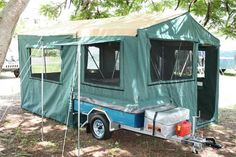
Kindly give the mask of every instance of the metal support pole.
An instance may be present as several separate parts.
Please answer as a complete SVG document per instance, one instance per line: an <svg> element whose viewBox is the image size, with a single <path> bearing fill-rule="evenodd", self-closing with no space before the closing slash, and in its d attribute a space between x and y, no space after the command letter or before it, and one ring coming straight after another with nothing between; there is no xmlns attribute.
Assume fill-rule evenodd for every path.
<svg viewBox="0 0 236 157"><path fill-rule="evenodd" d="M193 116L193 120L192 131L192 135L194 138L195 134L196 126L197 116Z"/></svg>
<svg viewBox="0 0 236 157"><path fill-rule="evenodd" d="M42 118L41 116L42 119L41 126L42 124L41 129L41 138L43 142L44 140L44 138L43 131L44 133L43 128L44 123L43 125L44 111L44 82L43 84L44 80L44 47L42 47L41 55L42 59L41 64L42 64L41 79L41 114Z"/></svg>
<svg viewBox="0 0 236 157"><path fill-rule="evenodd" d="M77 61L78 66L77 64L78 68L78 115L77 113L78 117L78 157L80 156L80 66L81 62L79 61L81 61L80 56L81 58L81 48L80 43L77 48L77 57L78 63Z"/></svg>
<svg viewBox="0 0 236 157"><path fill-rule="evenodd" d="M192 135L194 138L195 135L197 122L197 119L200 118L200 110L198 116L193 116L193 120L192 131Z"/></svg>

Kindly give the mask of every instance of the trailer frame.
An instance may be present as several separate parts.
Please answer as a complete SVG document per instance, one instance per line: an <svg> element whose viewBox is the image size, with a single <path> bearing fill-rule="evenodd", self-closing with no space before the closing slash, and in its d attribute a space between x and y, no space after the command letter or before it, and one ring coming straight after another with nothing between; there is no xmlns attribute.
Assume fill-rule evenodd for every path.
<svg viewBox="0 0 236 157"><path fill-rule="evenodd" d="M166 140L174 141L179 143L191 145L192 147L192 152L196 154L198 154L198 152L203 150L205 146L209 146L218 149L222 147L220 144L216 143L216 141L214 138L202 137L198 136L195 132L197 128L196 126L197 124L197 119L201 117L199 116L193 116L193 118L192 133L186 136L182 137L176 135L169 137L165 137L160 134L156 134L150 131L145 130L144 127L134 127L116 122L113 121L111 116L112 114L113 109L105 108L107 107L102 107L98 105L93 105L95 104L87 105L90 103L86 103L80 102L83 103L80 107L80 116L84 116L87 118L85 119L86 120L80 121L80 127L87 127L87 132L90 133L93 128L91 128L89 124L91 123L90 119L91 119L93 114L101 115L105 116L109 125L108 131L111 133L117 130L122 129L126 130L145 135L163 139ZM73 107L74 114L78 114L76 106L78 104L76 100L74 100ZM123 111L119 111L117 112L122 112L123 114L127 114ZM103 138L99 139L97 140L103 140L101 139ZM88 112L85 111L87 110Z"/></svg>

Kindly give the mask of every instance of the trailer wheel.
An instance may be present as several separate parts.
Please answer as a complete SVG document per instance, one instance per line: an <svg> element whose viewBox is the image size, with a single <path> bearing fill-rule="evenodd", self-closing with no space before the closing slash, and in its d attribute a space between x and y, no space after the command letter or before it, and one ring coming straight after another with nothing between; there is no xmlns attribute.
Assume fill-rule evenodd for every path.
<svg viewBox="0 0 236 157"><path fill-rule="evenodd" d="M90 124L90 129L93 136L94 137L99 140L103 140L108 139L111 137L111 132L109 130L109 123L107 119L104 115L98 114L93 114L91 115Z"/></svg>

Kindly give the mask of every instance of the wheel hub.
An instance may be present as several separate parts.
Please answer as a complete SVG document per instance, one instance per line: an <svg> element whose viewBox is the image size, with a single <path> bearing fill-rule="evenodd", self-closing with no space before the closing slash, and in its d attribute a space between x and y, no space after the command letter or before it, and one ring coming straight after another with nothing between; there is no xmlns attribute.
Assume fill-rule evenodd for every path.
<svg viewBox="0 0 236 157"><path fill-rule="evenodd" d="M93 124L93 128L94 132L96 135L96 136L101 137L104 135L105 129L103 122L99 119L96 119Z"/></svg>

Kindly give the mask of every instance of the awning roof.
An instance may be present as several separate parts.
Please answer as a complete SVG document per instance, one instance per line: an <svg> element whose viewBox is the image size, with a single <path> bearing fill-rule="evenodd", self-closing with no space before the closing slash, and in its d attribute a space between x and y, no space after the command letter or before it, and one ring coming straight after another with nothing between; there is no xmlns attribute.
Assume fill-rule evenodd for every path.
<svg viewBox="0 0 236 157"><path fill-rule="evenodd" d="M173 14L161 13L150 13L152 14L133 15L117 17L106 18L100 19L85 20L75 21L71 21L58 24L45 28L31 32L23 33L21 34L28 35L38 35L42 36L42 35L46 36L53 35L76 35L77 37L90 36L136 36L137 34L137 30L140 29L149 27L175 18L183 14L184 13Z"/></svg>

